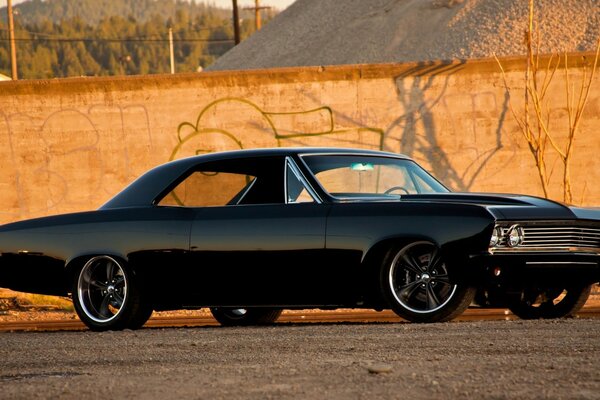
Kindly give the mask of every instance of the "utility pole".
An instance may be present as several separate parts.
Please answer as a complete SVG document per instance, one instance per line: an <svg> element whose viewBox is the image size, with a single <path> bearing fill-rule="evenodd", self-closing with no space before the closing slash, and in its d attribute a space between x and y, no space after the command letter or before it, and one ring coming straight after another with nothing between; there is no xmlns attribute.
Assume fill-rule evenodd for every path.
<svg viewBox="0 0 600 400"><path fill-rule="evenodd" d="M18 78L17 69L16 50L14 32L14 26L12 4L12 0L7 0L7 12L8 16L9 36L10 47L11 69L12 79L17 80Z"/></svg>
<svg viewBox="0 0 600 400"><path fill-rule="evenodd" d="M254 10L255 14L255 25L256 31L260 30L261 28L261 10L268 9L272 8L268 6L260 6L260 0L255 0L255 6L253 7L247 7L244 9L253 10Z"/></svg>
<svg viewBox="0 0 600 400"><path fill-rule="evenodd" d="M172 29L173 28L169 27L169 40L170 60L170 68L171 74L174 74L175 72L174 56L173 37Z"/></svg>
<svg viewBox="0 0 600 400"><path fill-rule="evenodd" d="M255 25L256 31L260 30L261 28L261 14L260 9L259 0L255 0L255 5L254 9L255 13Z"/></svg>
<svg viewBox="0 0 600 400"><path fill-rule="evenodd" d="M233 17L234 35L235 45L239 44L240 42L240 35L239 16L238 9L237 0L232 0L233 4Z"/></svg>

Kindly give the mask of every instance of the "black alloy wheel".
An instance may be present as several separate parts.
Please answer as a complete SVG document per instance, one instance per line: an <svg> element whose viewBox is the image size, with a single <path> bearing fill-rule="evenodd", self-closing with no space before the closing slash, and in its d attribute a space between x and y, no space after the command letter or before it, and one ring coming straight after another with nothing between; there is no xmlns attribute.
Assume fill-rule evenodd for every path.
<svg viewBox="0 0 600 400"><path fill-rule="evenodd" d="M509 308L512 313L523 319L550 319L566 317L573 317L583 306L589 297L593 284L587 285L577 285L566 288L529 288L523 291L519 297L510 301Z"/></svg>
<svg viewBox="0 0 600 400"><path fill-rule="evenodd" d="M152 313L152 308L143 301L141 291L135 275L124 261L120 261L114 257L106 255L91 257L75 274L72 291L72 298L75 309L80 319L92 330L97 331L131 329L140 328L149 318Z"/></svg>
<svg viewBox="0 0 600 400"><path fill-rule="evenodd" d="M410 321L424 323L449 321L462 314L471 303L475 295L476 290L469 286L453 282L440 250L435 244L427 241L417 241L388 252L382 267L380 277L383 294L388 301L393 311L401 317Z"/></svg>
<svg viewBox="0 0 600 400"><path fill-rule="evenodd" d="M264 308L236 308L214 307L210 309L213 316L222 326L239 326L262 325L266 325L273 324L282 313L282 309Z"/></svg>

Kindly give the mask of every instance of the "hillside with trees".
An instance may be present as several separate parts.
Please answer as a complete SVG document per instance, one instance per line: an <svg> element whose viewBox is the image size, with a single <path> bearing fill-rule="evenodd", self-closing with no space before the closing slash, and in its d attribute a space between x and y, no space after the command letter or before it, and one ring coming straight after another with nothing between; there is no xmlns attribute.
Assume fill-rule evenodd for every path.
<svg viewBox="0 0 600 400"><path fill-rule="evenodd" d="M173 28L175 71L180 72L193 72L212 64L216 59L234 46L231 10L180 0L122 0L117 2L109 0L32 0L14 6L15 32L19 78L24 79L82 76L123 75L165 73L170 72L168 29ZM10 76L10 52L5 8L0 8L0 73ZM254 32L253 15L248 11L240 10L242 40ZM267 22L274 14L270 14L263 17Z"/></svg>

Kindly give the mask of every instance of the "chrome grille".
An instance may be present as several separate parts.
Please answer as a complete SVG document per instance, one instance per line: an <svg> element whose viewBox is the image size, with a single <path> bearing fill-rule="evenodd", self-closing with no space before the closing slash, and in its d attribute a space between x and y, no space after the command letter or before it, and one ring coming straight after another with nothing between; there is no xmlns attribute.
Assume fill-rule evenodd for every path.
<svg viewBox="0 0 600 400"><path fill-rule="evenodd" d="M522 244L515 247L508 247L506 241L506 236L512 224L501 226L502 232L502 236L498 245L490 249L491 253L535 252L582 252L600 254L600 228L597 223L576 226L563 222L556 223L540 222L531 222L529 223L518 223L523 229L524 240Z"/></svg>
<svg viewBox="0 0 600 400"><path fill-rule="evenodd" d="M579 227L569 226L548 226L544 227L524 226L524 239L523 244L519 247L553 248L551 247L584 248L600 248L600 228Z"/></svg>

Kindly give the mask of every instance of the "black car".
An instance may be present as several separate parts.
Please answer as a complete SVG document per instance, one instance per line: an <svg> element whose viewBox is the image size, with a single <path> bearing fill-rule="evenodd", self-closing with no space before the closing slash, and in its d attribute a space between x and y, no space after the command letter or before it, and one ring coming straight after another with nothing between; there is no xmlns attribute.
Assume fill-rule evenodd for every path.
<svg viewBox="0 0 600 400"><path fill-rule="evenodd" d="M530 196L453 193L408 157L396 154L354 149L281 148L214 153L174 161L150 170L96 211L47 217L8 224L0 227L0 286L27 292L71 296L80 319L92 330L140 328L155 310L210 307L217 321L230 325L273 323L284 309L321 308L390 308L405 319L416 322L449 321L474 304L508 307L521 318L554 318L573 314L585 303L593 283L600 281L600 210L577 208Z"/></svg>

